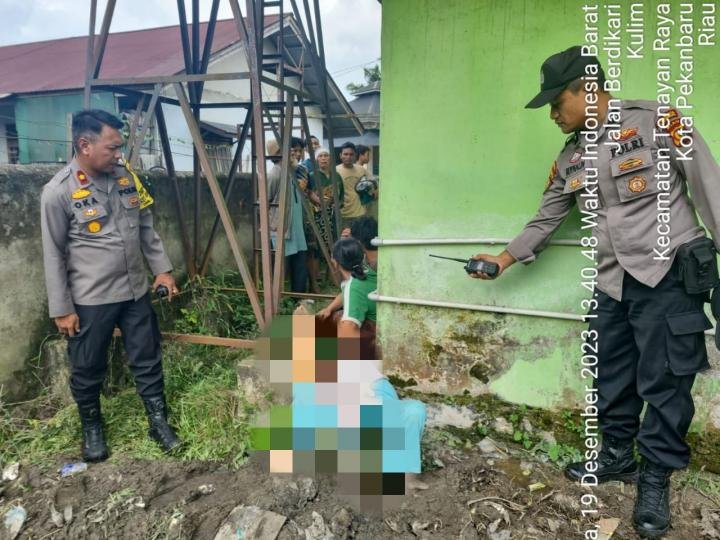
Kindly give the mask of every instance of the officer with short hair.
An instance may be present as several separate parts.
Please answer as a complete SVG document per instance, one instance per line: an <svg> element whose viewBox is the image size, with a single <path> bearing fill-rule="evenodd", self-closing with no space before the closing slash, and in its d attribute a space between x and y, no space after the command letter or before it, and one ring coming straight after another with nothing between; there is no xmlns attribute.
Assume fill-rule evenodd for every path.
<svg viewBox="0 0 720 540"><path fill-rule="evenodd" d="M153 227L152 198L132 171L120 164L123 123L116 117L102 110L85 110L73 115L72 134L76 157L44 186L41 199L41 222L45 275L50 315L61 333L67 336L70 365L70 388L79 410L83 435L82 456L87 461L105 460L109 454L103 432L99 395L104 381L107 365L107 351L115 326L120 328L138 392L144 402L149 421L149 435L167 451L177 448L181 443L167 421L161 358L160 333L156 316L151 305L148 280L143 256L155 277L153 289L164 286L170 299L179 292L171 274L172 266Z"/></svg>
<svg viewBox="0 0 720 540"><path fill-rule="evenodd" d="M541 92L526 106L531 109L550 104L550 117L564 133L571 135L552 167L538 213L498 257L481 253L474 257L499 264L499 273L517 261L528 264L534 261L575 203L595 225L590 230L594 238L584 249L596 249L598 276L595 294L589 305L596 318L591 319L587 338L598 357L597 388L600 430L604 436L595 472L588 462L573 463L566 468L566 475L574 481L593 471L599 481L636 479L638 470L633 453L636 441L641 458L633 522L642 537L658 538L670 528L669 478L673 470L686 467L691 453L685 439L694 411L691 391L696 373L709 367L703 332L712 326L702 309L710 289L718 284L715 248L696 219L696 209L717 242L720 238L720 169L697 130L687 130L677 110L649 101L616 100L603 89L604 75L596 57L583 56L578 45L548 58L541 68ZM594 123L587 118L597 113L598 129L586 129ZM639 417L644 405L648 406L642 422Z"/></svg>

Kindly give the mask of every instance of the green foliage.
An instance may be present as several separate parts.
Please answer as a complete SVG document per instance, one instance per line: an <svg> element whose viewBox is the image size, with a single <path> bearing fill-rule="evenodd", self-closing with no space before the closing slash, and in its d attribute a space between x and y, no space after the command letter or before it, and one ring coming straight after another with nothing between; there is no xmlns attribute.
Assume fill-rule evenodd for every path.
<svg viewBox="0 0 720 540"><path fill-rule="evenodd" d="M252 339L256 337L259 331L253 310L246 293L236 290L234 274L211 279L203 278L196 278L185 287L189 292L185 299L185 305L180 308L178 317L175 322L175 331L182 333L188 333L212 335L223 337L243 338ZM234 284L228 286L227 280Z"/></svg>
<svg viewBox="0 0 720 540"><path fill-rule="evenodd" d="M355 92L373 83L381 81L381 76L380 65L376 63L376 65L369 67L363 69L365 82L360 84L356 83L350 83L346 86L347 90L351 93Z"/></svg>
<svg viewBox="0 0 720 540"><path fill-rule="evenodd" d="M171 423L178 429L178 434L185 442L183 449L172 458L219 460L237 466L244 461L249 441L249 407L237 389L235 366L248 352L205 346L171 343L164 346L164 368ZM48 420L14 418L8 408L0 406L0 462L23 460L35 463L48 463L57 455L78 456L80 443L80 425L75 405L63 408ZM147 422L142 403L133 388L125 388L113 396L101 398L108 442L114 459L120 456L145 459L166 459L165 455L156 444L147 437Z"/></svg>

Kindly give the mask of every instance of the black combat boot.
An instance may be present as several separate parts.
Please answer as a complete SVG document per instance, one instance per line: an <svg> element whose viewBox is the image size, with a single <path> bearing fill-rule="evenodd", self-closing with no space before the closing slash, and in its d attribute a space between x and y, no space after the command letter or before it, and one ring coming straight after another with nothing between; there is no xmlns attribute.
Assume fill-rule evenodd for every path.
<svg viewBox="0 0 720 540"><path fill-rule="evenodd" d="M643 458L637 486L637 496L633 516L633 524L640 537L653 539L662 537L670 527L670 511L669 507L670 487L669 480L673 470Z"/></svg>
<svg viewBox="0 0 720 540"><path fill-rule="evenodd" d="M634 458L633 450L634 446L634 439L623 440L610 436L603 436L602 445L597 461L597 469L594 473L599 483L615 480L626 482L634 482L637 478L637 463ZM568 464L565 469L565 476L570 480L579 482L587 472L584 461Z"/></svg>
<svg viewBox="0 0 720 540"><path fill-rule="evenodd" d="M181 443L174 430L167 422L167 417L165 400L163 395L153 397L143 398L146 411L148 416L149 426L148 435L160 445L166 452L170 452L180 447Z"/></svg>
<svg viewBox="0 0 720 540"><path fill-rule="evenodd" d="M82 455L84 461L91 462L102 461L107 459L109 455L109 451L104 438L100 405L99 400L91 403L78 404L78 408L82 427L83 440L82 447Z"/></svg>

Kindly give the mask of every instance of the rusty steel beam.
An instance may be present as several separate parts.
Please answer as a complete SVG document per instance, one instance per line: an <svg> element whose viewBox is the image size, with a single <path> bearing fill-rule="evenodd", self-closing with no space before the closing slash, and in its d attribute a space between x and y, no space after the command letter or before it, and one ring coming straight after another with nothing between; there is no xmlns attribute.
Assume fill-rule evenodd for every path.
<svg viewBox="0 0 720 540"><path fill-rule="evenodd" d="M218 346L234 348L254 349L257 343L253 340L220 337L214 336L208 336L197 334L184 334L163 332L162 336L165 340L178 342Z"/></svg>
<svg viewBox="0 0 720 540"><path fill-rule="evenodd" d="M131 153L136 137L137 127L139 123L140 117L145 105L145 101L147 96L143 93L139 98L136 107L134 115L128 127L128 138L126 142L126 148L129 149L128 152Z"/></svg>
<svg viewBox="0 0 720 540"><path fill-rule="evenodd" d="M146 116L139 134L134 141L134 144L130 154L130 158L129 162L131 168L135 168L135 165L138 161L142 145L146 136L152 115L153 115L158 101L158 97L161 90L161 85L157 84L154 89L150 102L148 106Z"/></svg>
<svg viewBox="0 0 720 540"><path fill-rule="evenodd" d="M232 251L245 286L248 291L248 296L260 329L265 329L266 322L258 295L229 212L218 183L209 161L199 127L194 117L187 97L180 83L175 83L174 87L193 140L198 156L201 165L217 208L220 214L230 247ZM267 323L271 322L268 318Z"/></svg>
<svg viewBox="0 0 720 540"><path fill-rule="evenodd" d="M314 28L308 0L303 0L303 3L306 19L307 28L313 50L314 51L318 51Z"/></svg>
<svg viewBox="0 0 720 540"><path fill-rule="evenodd" d="M237 170L242 158L242 152L247 139L252 116L248 113L242 127L239 131L238 138L238 145L231 165L226 187L223 196L226 201L228 201L233 189L238 174ZM220 222L219 212L215 218L210 234L200 267L200 275L204 276L207 271L215 237L219 228Z"/></svg>
<svg viewBox="0 0 720 540"><path fill-rule="evenodd" d="M317 40L319 58L315 59L315 55L311 53L311 57L320 65L316 67L318 78L322 85L322 89L324 110L326 117L326 124L328 135L328 144L330 155L330 160L331 172L335 170L335 153L334 140L332 126L332 114L330 108L330 102L328 94L328 74L326 68L323 33L321 17L318 0L313 0L318 42ZM341 232L341 218L339 210L336 214L336 223L338 236Z"/></svg>
<svg viewBox="0 0 720 540"><path fill-rule="evenodd" d="M201 61L200 54L200 25L199 0L192 0L192 66L193 73L197 74L200 73L200 65ZM201 98L196 89L195 94L196 98L195 102L199 102ZM197 90L197 84L195 86Z"/></svg>
<svg viewBox="0 0 720 540"><path fill-rule="evenodd" d="M165 76L127 77L123 78L101 79L93 79L90 83L94 86L106 85L109 86L150 85L159 84L171 84L177 82L192 82L222 80L230 80L249 79L249 72L232 72L230 73L200 74L182 74Z"/></svg>
<svg viewBox="0 0 720 540"><path fill-rule="evenodd" d="M171 180L173 187L176 211L178 219L182 245L185 258L187 272L190 278L193 278L197 272L192 255L192 250L187 230L187 226L183 206L183 201L176 173L164 115L161 103L157 103L155 111L162 148L168 174Z"/></svg>
<svg viewBox="0 0 720 540"><path fill-rule="evenodd" d="M178 12L180 28L180 34L186 75L194 74L193 68L189 34L188 30L187 17L184 0L177 0ZM195 87L189 86L190 99L192 102L196 102L194 88Z"/></svg>
<svg viewBox="0 0 720 540"><path fill-rule="evenodd" d="M269 229L268 201L266 167L263 124L262 117L262 98L258 60L256 40L257 36L254 13L251 0L247 0L248 12L247 20L252 24L250 29L245 28L238 0L229 0L239 34L246 37L246 50L250 72L253 126L253 140L256 158L255 168L256 172L259 204L261 264L263 280L265 312L265 317L269 323L272 317L272 282L271 249Z"/></svg>
<svg viewBox="0 0 720 540"><path fill-rule="evenodd" d="M317 299L333 299L337 296L332 294L312 293L302 293L287 291L280 291L282 296L298 298ZM243 288L220 288L216 290L227 292L240 292L244 293L247 291ZM258 290L259 293L263 291Z"/></svg>
<svg viewBox="0 0 720 540"><path fill-rule="evenodd" d="M278 222L276 234L276 240L272 287L273 309L273 314L277 313L279 307L280 293L284 279L284 267L286 212L289 196L288 192L295 189L294 179L288 180L290 158L289 154L294 110L293 95L287 100L281 150L281 158L280 187L278 213Z"/></svg>
<svg viewBox="0 0 720 540"><path fill-rule="evenodd" d="M201 57L199 73L206 74L209 63L217 20L220 0L213 0L210 16L204 40L202 57ZM198 101L201 101L202 96L204 89L204 81L201 81L198 85L198 94L200 98Z"/></svg>
<svg viewBox="0 0 720 540"><path fill-rule="evenodd" d="M281 140L282 138L281 134L268 109L267 109L263 103L263 114L269 125L273 134L277 140Z"/></svg>
<svg viewBox="0 0 720 540"><path fill-rule="evenodd" d="M328 255L335 241L335 236L332 229L328 209L321 188L319 178L315 180L316 193L320 201L322 219L328 234L328 241L329 245L326 246ZM331 163L330 167L330 180L333 187L333 205L336 214L339 213L339 191L334 184L334 176L336 172ZM306 112L303 104L300 104L300 110L302 126L308 140L310 135ZM314 151L309 144L310 150L310 154L313 166L314 173L319 171ZM339 284L336 273L331 272L335 285ZM328 268L332 268L329 258L326 257ZM320 245L325 244L321 238L317 238Z"/></svg>
<svg viewBox="0 0 720 540"><path fill-rule="evenodd" d="M109 32L109 30L113 16L116 0L108 0L101 28L101 30L97 47L94 45L94 54L92 66L93 66L91 75L93 79L97 78L100 71Z"/></svg>
<svg viewBox="0 0 720 540"><path fill-rule="evenodd" d="M86 110L90 108L92 86L90 82L93 77L91 71L94 67L93 63L94 57L95 29L97 14L97 0L91 0L91 5L89 23L89 29L86 53L86 74L83 98L83 106Z"/></svg>

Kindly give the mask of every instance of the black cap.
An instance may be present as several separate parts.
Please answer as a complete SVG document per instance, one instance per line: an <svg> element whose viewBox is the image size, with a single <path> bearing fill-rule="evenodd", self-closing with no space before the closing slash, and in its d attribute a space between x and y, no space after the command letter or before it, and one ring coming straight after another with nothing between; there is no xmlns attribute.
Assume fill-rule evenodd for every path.
<svg viewBox="0 0 720 540"><path fill-rule="evenodd" d="M598 74L603 73L598 60L595 56L585 56L581 55L582 48L578 46L573 46L564 51L550 56L543 64L541 68L541 92L527 104L525 108L539 108L555 99L570 83L586 74L585 67L590 64L598 64Z"/></svg>

